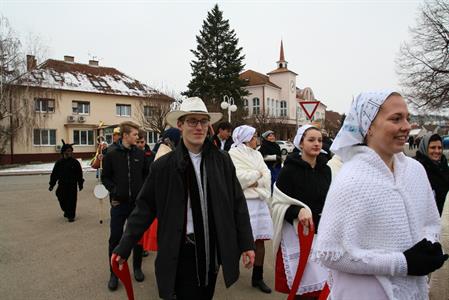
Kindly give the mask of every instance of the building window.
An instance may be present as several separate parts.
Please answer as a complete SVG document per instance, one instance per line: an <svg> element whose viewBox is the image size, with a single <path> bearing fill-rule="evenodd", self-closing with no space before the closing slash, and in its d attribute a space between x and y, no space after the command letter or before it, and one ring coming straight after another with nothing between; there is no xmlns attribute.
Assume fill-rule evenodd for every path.
<svg viewBox="0 0 449 300"><path fill-rule="evenodd" d="M72 113L75 114L88 115L90 112L90 102L76 101L72 101Z"/></svg>
<svg viewBox="0 0 449 300"><path fill-rule="evenodd" d="M272 97L271 102L271 116L275 116L276 112L275 111L275 101Z"/></svg>
<svg viewBox="0 0 449 300"><path fill-rule="evenodd" d="M275 114L276 117L280 115L280 103L277 99L275 103L276 104L276 108L274 109L276 109Z"/></svg>
<svg viewBox="0 0 449 300"><path fill-rule="evenodd" d="M287 102L285 101L281 101L280 104L280 116L282 117L286 117L287 115Z"/></svg>
<svg viewBox="0 0 449 300"><path fill-rule="evenodd" d="M257 115L260 114L260 102L259 98L256 97L252 99L253 104L252 107L252 113L253 115Z"/></svg>
<svg viewBox="0 0 449 300"><path fill-rule="evenodd" d="M38 146L49 146L56 145L56 130L54 129L34 129L33 132L33 145Z"/></svg>
<svg viewBox="0 0 449 300"><path fill-rule="evenodd" d="M73 130L73 140L75 145L94 145L94 141L93 134L94 136L93 130Z"/></svg>
<svg viewBox="0 0 449 300"><path fill-rule="evenodd" d="M116 114L117 116L121 116L130 117L131 115L131 105L117 104L116 105Z"/></svg>
<svg viewBox="0 0 449 300"><path fill-rule="evenodd" d="M245 97L243 100L243 107L246 112L248 112L248 101Z"/></svg>
<svg viewBox="0 0 449 300"><path fill-rule="evenodd" d="M156 115L157 113L157 109L156 107L148 106L144 106L144 116L147 117L152 117Z"/></svg>
<svg viewBox="0 0 449 300"><path fill-rule="evenodd" d="M47 113L53 113L55 110L55 101L54 99L36 98L35 101L35 110L36 112Z"/></svg>
<svg viewBox="0 0 449 300"><path fill-rule="evenodd" d="M270 99L271 98L267 97L266 112L267 115L270 115Z"/></svg>
<svg viewBox="0 0 449 300"><path fill-rule="evenodd" d="M98 89L110 89L110 87L106 81L103 78L99 77L89 77L89 79L93 86Z"/></svg>
<svg viewBox="0 0 449 300"><path fill-rule="evenodd" d="M157 143L157 141L159 137L158 138L158 133L153 131L147 131L147 140L146 138L147 144L153 144Z"/></svg>

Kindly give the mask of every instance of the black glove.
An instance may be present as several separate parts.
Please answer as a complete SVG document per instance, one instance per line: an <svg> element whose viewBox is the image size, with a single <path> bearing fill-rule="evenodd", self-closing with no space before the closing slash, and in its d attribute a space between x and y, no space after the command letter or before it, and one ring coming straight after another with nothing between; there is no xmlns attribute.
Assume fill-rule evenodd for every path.
<svg viewBox="0 0 449 300"><path fill-rule="evenodd" d="M79 185L79 190L80 192L83 188L83 185Z"/></svg>
<svg viewBox="0 0 449 300"><path fill-rule="evenodd" d="M408 275L417 276L424 276L438 269L443 265L444 261L448 259L448 255L443 253L441 249L441 245L438 243L433 243L425 239L423 239L412 247L403 253L406 259L407 263L408 271Z"/></svg>
<svg viewBox="0 0 449 300"><path fill-rule="evenodd" d="M53 190L54 186L49 186L48 190L51 191Z"/></svg>

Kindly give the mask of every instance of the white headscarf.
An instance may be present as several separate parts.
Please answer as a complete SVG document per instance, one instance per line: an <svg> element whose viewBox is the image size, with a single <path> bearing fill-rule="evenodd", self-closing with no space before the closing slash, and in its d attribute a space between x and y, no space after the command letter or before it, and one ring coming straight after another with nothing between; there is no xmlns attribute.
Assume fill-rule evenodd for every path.
<svg viewBox="0 0 449 300"><path fill-rule="evenodd" d="M364 142L364 139L371 124L378 112L380 107L391 94L396 91L389 89L370 92L364 92L358 95L354 100L341 128L332 144L330 150L340 156L344 162L346 161L352 156L351 151L348 151L350 147Z"/></svg>
<svg viewBox="0 0 449 300"><path fill-rule="evenodd" d="M253 137L256 130L255 128L247 125L243 125L234 129L232 136L232 138L234 142L231 147L233 148L242 145L246 142L249 142Z"/></svg>
<svg viewBox="0 0 449 300"><path fill-rule="evenodd" d="M313 126L309 124L305 124L297 129L297 132L293 142L294 146L298 149L301 150L300 148L300 144L302 137L303 136L305 131L310 128L315 126Z"/></svg>

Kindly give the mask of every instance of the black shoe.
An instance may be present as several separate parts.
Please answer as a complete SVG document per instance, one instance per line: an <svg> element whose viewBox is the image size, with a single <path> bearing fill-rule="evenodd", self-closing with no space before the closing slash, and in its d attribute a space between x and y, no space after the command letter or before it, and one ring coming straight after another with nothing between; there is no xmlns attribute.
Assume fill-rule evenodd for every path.
<svg viewBox="0 0 449 300"><path fill-rule="evenodd" d="M114 291L117 290L118 286L118 279L114 273L111 273L110 278L108 284L108 288L110 291Z"/></svg>
<svg viewBox="0 0 449 300"><path fill-rule="evenodd" d="M70 218L69 217L68 222L74 222L76 220L74 218Z"/></svg>
<svg viewBox="0 0 449 300"><path fill-rule="evenodd" d="M144 251L143 250L142 257L148 257L149 255L149 251Z"/></svg>
<svg viewBox="0 0 449 300"><path fill-rule="evenodd" d="M138 269L134 269L134 277L136 281L140 282L144 281L145 277L145 276L140 268Z"/></svg>
<svg viewBox="0 0 449 300"><path fill-rule="evenodd" d="M262 278L259 280L252 280L252 286L255 287L259 288L262 292L267 293L271 293L272 291L265 283Z"/></svg>

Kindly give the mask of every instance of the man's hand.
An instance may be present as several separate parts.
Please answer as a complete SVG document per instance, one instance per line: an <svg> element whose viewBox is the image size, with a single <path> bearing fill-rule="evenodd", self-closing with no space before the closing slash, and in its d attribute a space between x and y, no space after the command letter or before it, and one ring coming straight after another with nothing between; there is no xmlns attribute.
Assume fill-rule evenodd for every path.
<svg viewBox="0 0 449 300"><path fill-rule="evenodd" d="M123 269L123 265L125 261L125 259L121 258L121 256L115 253L113 253L111 257L111 265L113 265L115 261L116 262L117 262L119 266L119 270L121 271Z"/></svg>
<svg viewBox="0 0 449 300"><path fill-rule="evenodd" d="M298 215L298 219L301 224L306 228L314 229L314 227L312 215L311 211L305 208L301 208Z"/></svg>
<svg viewBox="0 0 449 300"><path fill-rule="evenodd" d="M242 262L245 267L245 268L249 269L253 266L255 258L255 253L253 250L249 250L242 253Z"/></svg>
<svg viewBox="0 0 449 300"><path fill-rule="evenodd" d="M49 186L49 189L47 190L52 191L53 190L53 186Z"/></svg>

